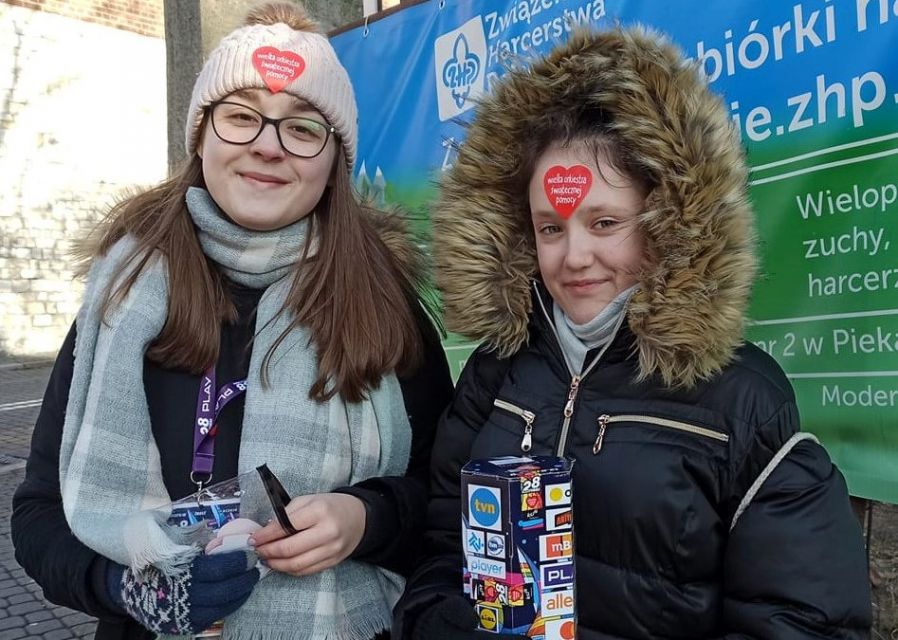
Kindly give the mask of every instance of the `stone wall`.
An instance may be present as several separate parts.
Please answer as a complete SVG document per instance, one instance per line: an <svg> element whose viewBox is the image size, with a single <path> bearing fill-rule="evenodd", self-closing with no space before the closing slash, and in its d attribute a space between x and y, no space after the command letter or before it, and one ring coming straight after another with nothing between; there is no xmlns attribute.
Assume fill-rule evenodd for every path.
<svg viewBox="0 0 898 640"><path fill-rule="evenodd" d="M133 30L125 30L114 20L94 15L91 21L62 14L89 6L105 5L108 10L129 5L161 6L161 2L48 2L0 2L0 106L0 348L0 355L20 356L54 352L58 348L78 308L83 287L74 277L70 252L72 240L84 234L123 192L164 179L167 166L166 145L165 49L162 38L137 34L147 30L144 14L131 12ZM28 9L24 5L46 5L47 11ZM161 8L154 19L161 30ZM124 9L118 19L127 20Z"/></svg>
<svg viewBox="0 0 898 640"><path fill-rule="evenodd" d="M83 286L74 276L75 267L70 254L73 241L84 235L122 194L160 181L167 173L166 60L163 9L188 0L0 0L0 265L0 359L50 354L58 349L80 305ZM206 51L235 26L247 7L258 0L200 0L196 14L202 25L187 25L187 29L200 29ZM361 0L307 0L306 7L327 29L361 17ZM176 123L176 137L182 136L183 125ZM177 41L182 50L189 43Z"/></svg>

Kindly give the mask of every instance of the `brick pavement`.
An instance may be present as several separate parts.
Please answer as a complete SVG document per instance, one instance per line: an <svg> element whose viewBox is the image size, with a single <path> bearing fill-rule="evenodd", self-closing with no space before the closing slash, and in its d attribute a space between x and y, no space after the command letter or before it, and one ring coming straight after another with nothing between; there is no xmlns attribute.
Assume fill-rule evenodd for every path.
<svg viewBox="0 0 898 640"><path fill-rule="evenodd" d="M94 619L82 613L48 603L43 597L39 586L26 576L15 560L10 535L10 523L12 494L24 476L24 460L27 456L33 425L40 407L26 401L36 400L42 396L50 370L49 365L35 368L0 368L0 640L36 639L55 640L78 638L92 638L95 628Z"/></svg>

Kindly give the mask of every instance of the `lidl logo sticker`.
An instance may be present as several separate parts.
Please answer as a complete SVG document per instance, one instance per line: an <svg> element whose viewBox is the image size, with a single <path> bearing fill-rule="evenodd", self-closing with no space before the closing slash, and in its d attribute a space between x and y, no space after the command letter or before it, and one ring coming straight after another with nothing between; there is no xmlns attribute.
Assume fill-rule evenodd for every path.
<svg viewBox="0 0 898 640"><path fill-rule="evenodd" d="M503 624L503 614L501 608L482 604L478 604L475 609L479 619L481 629L498 633L501 629Z"/></svg>
<svg viewBox="0 0 898 640"><path fill-rule="evenodd" d="M436 38L434 46L435 74L439 119L443 121L453 118L472 108L485 89L487 54L487 47L482 18L478 15L460 27Z"/></svg>
<svg viewBox="0 0 898 640"><path fill-rule="evenodd" d="M474 485L469 485L469 522L471 526L496 531L501 530L501 501L499 489Z"/></svg>
<svg viewBox="0 0 898 640"><path fill-rule="evenodd" d="M546 561L558 559L569 558L573 555L572 535L569 533L551 534L540 536L540 557L542 561Z"/></svg>
<svg viewBox="0 0 898 640"><path fill-rule="evenodd" d="M545 505L548 507L571 505L571 482L564 483L545 485Z"/></svg>

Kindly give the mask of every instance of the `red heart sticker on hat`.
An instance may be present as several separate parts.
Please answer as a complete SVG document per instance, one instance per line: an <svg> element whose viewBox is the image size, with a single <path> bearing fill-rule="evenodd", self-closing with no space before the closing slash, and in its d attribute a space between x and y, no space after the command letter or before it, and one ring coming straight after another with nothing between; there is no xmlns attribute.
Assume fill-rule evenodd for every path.
<svg viewBox="0 0 898 640"><path fill-rule="evenodd" d="M305 61L300 55L290 51L282 51L274 47L267 46L256 49L253 53L252 59L253 65L262 78L269 90L273 93L278 93L303 74L306 67Z"/></svg>
<svg viewBox="0 0 898 640"><path fill-rule="evenodd" d="M568 168L557 165L548 169L544 176L544 189L550 204L562 218L568 219L587 195L591 187L593 178L590 169L583 165L574 165Z"/></svg>

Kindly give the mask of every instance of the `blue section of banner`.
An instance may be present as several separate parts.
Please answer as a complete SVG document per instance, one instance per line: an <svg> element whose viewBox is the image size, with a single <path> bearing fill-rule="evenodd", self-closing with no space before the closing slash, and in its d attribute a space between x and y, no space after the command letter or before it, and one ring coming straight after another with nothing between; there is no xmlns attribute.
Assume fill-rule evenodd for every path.
<svg viewBox="0 0 898 640"><path fill-rule="evenodd" d="M860 0L836 3L829 0L809 0L793 4L735 1L726 3L726 12L698 0L662 4L653 1L595 0L446 1L443 6L435 0L410 7L369 25L344 32L333 39L334 46L354 81L360 108L359 165L373 182L378 166L388 184L419 184L453 161L446 140L463 136L456 121L468 119L477 98L509 65L524 64L535 53L544 53L578 26L606 27L641 23L667 32L689 56L700 60L715 89L724 94L756 165L778 156L779 142L798 152L815 148L822 133L835 144L859 139L862 130L876 130L898 119L898 65L893 60L898 17L890 0Z"/></svg>
<svg viewBox="0 0 898 640"><path fill-rule="evenodd" d="M805 428L818 434L845 473L854 494L898 503L898 429L894 428L898 407L898 267L898 177L898 3L894 0L798 0L785 3L630 0L430 0L336 36L332 41L355 86L360 110L360 140L356 182L366 195L403 204L422 227L427 225L439 175L453 163L454 144L461 141L478 99L510 68L525 64L563 40L577 27L604 28L638 23L664 32L701 66L713 89L719 93L748 151L750 195L757 213L762 275L752 302L748 337L778 360L794 384ZM452 336L445 347L456 377L472 346Z"/></svg>

